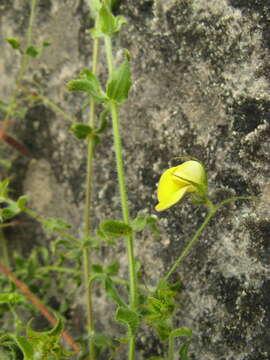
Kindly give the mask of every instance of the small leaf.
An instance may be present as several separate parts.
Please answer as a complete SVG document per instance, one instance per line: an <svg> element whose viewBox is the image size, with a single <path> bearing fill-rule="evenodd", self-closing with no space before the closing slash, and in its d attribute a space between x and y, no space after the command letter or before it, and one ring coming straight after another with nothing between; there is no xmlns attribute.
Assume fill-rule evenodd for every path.
<svg viewBox="0 0 270 360"><path fill-rule="evenodd" d="M43 41L42 45L43 47L47 47L51 45L51 42L47 41Z"/></svg>
<svg viewBox="0 0 270 360"><path fill-rule="evenodd" d="M128 329L129 335L130 336L136 335L135 334L140 325L140 319L137 313L125 307L120 307L117 309L116 316L116 321L120 322L126 325Z"/></svg>
<svg viewBox="0 0 270 360"><path fill-rule="evenodd" d="M93 18L96 18L97 14L98 16L99 11L101 8L101 4L100 0L94 0L90 1L90 6L91 14Z"/></svg>
<svg viewBox="0 0 270 360"><path fill-rule="evenodd" d="M105 267L105 273L110 276L114 276L118 274L120 266L120 265L118 261L113 262L115 263L110 264L110 265Z"/></svg>
<svg viewBox="0 0 270 360"><path fill-rule="evenodd" d="M4 304L4 303L8 304L12 304L12 305L16 304L20 304L26 301L26 298L23 296L17 293L1 293L0 296L0 304Z"/></svg>
<svg viewBox="0 0 270 360"><path fill-rule="evenodd" d="M188 360L190 359L188 355L188 351L190 343L184 343L186 344L182 344L179 350L179 354L180 358L179 360Z"/></svg>
<svg viewBox="0 0 270 360"><path fill-rule="evenodd" d="M101 232L106 236L108 236L110 238L114 239L129 235L133 232L132 231L131 227L127 224L126 223L114 220L108 220L103 222L102 222L99 227Z"/></svg>
<svg viewBox="0 0 270 360"><path fill-rule="evenodd" d="M96 333L91 337L91 341L95 344L96 347L101 348L112 348L114 347L112 339L107 335L105 334L100 333Z"/></svg>
<svg viewBox="0 0 270 360"><path fill-rule="evenodd" d="M127 306L123 300L122 300L120 295L112 280L111 279L107 277L104 284L106 293L109 297L121 307L124 308L128 307Z"/></svg>
<svg viewBox="0 0 270 360"><path fill-rule="evenodd" d="M39 50L35 47L32 45L30 45L26 50L26 52L25 53L30 56L34 58L36 58L39 54Z"/></svg>
<svg viewBox="0 0 270 360"><path fill-rule="evenodd" d="M106 6L104 5L100 8L98 22L97 27L103 34L110 35L114 33L115 29L115 18L111 12L111 10Z"/></svg>
<svg viewBox="0 0 270 360"><path fill-rule="evenodd" d="M101 265L97 264L92 264L92 271L95 273L103 273L103 267Z"/></svg>
<svg viewBox="0 0 270 360"><path fill-rule="evenodd" d="M28 201L28 197L24 195L22 197L21 195L17 201L17 207L22 211L24 211L26 202Z"/></svg>
<svg viewBox="0 0 270 360"><path fill-rule="evenodd" d="M124 102L128 97L128 93L130 88L132 84L131 77L130 65L128 60L126 59L124 63L119 66L112 74L108 82L107 87L107 95L109 99L117 102L120 103Z"/></svg>
<svg viewBox="0 0 270 360"><path fill-rule="evenodd" d="M102 90L101 86L98 79L93 73L86 69L81 72L80 78L72 80L67 83L67 86L70 91L81 91L86 92L90 95L98 102L102 103L107 101L106 97Z"/></svg>
<svg viewBox="0 0 270 360"><path fill-rule="evenodd" d="M49 219L45 219L42 224L44 228L45 231L51 231L66 230L71 228L71 226L72 225L68 224L61 219L51 218L47 218Z"/></svg>
<svg viewBox="0 0 270 360"><path fill-rule="evenodd" d="M20 348L23 353L24 357L24 360L34 360L34 350L32 346L28 340L24 337L20 336L15 336L17 337L14 337L16 342Z"/></svg>
<svg viewBox="0 0 270 360"><path fill-rule="evenodd" d="M99 118L100 122L100 126L96 129L95 128L95 133L99 134L100 133L104 132L108 125L107 116L108 118L109 113L109 109L106 108L106 109L101 112L103 113L101 113Z"/></svg>
<svg viewBox="0 0 270 360"><path fill-rule="evenodd" d="M88 137L92 132L92 128L88 125L83 123L74 123L71 127L70 129L78 139L84 139Z"/></svg>
<svg viewBox="0 0 270 360"><path fill-rule="evenodd" d="M180 328L175 329L170 333L170 337L172 338L177 337L181 337L183 336L188 337L192 337L192 330L188 328L184 327L182 327Z"/></svg>
<svg viewBox="0 0 270 360"><path fill-rule="evenodd" d="M11 45L13 49L19 49L20 47L20 41L18 39L14 38L6 38L6 41Z"/></svg>

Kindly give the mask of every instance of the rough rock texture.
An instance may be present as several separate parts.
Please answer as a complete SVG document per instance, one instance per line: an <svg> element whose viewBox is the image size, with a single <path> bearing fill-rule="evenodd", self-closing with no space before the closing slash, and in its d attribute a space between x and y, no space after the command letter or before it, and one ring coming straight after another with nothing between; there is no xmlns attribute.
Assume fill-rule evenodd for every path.
<svg viewBox="0 0 270 360"><path fill-rule="evenodd" d="M156 183L174 156L190 155L201 159L207 167L212 198L217 201L233 195L255 195L259 201L242 201L222 208L190 255L181 266L174 278L183 281L185 288L179 297L176 325L192 327L194 335L191 347L192 360L270 360L270 262L269 215L270 208L269 155L270 151L269 34L270 0L155 0L131 0L121 5L120 12L129 20L125 29L115 41L115 47L128 48L132 56L133 79L134 83L129 100L121 111L121 119L131 215L154 213ZM69 123L46 105L41 104L28 109L24 120L14 123L15 135L31 150L37 160L27 161L9 150L14 159L14 165L11 171L18 194L29 193L32 207L48 216L58 216L71 222L80 233L84 196L85 146L78 143L68 131ZM82 95L69 93L64 84L90 63L91 54L91 39L84 31L91 26L87 2L82 0L39 1L34 37L37 44L44 40L51 40L52 44L39 59L32 61L29 77L41 85L46 96L79 119L86 121L86 114L81 111L84 100ZM150 283L154 283L171 264L205 216L206 210L186 201L158 215L162 230L162 239L157 243L150 234L137 240L138 256L143 265L144 274ZM120 211L111 134L109 128L97 149L94 223L110 217L120 217ZM18 0L13 2L0 1L1 16L0 20L1 32L4 36L24 37L29 13L29 1ZM0 64L1 82L1 99L9 100L19 61L12 50L2 41ZM161 354L161 347L152 336L146 335L139 340L141 359ZM42 242L44 238L39 229L32 232L21 231L19 245L27 249L32 242ZM101 329L114 326L103 315L107 311L102 294L98 296L97 313L103 316L98 325ZM126 266L123 244L118 251L121 262ZM103 256L109 262L109 253L104 250ZM100 64L105 65L103 49ZM19 240L11 236L11 245ZM103 66L102 73L103 80L106 72Z"/></svg>

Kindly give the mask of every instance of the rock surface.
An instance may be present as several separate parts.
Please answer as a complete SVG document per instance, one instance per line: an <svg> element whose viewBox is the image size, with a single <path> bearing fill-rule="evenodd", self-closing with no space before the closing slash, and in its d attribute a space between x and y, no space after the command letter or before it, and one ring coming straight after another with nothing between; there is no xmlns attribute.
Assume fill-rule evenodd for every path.
<svg viewBox="0 0 270 360"><path fill-rule="evenodd" d="M155 0L131 0L122 4L119 11L129 22L114 43L116 49L127 48L132 56L133 87L128 101L121 111L121 122L131 215L154 213L156 185L162 172L167 168L173 157L187 155L199 158L208 169L210 194L215 201L237 195L256 195L257 201L240 201L222 208L177 272L174 279L183 281L185 287L179 298L176 326L189 326L194 332L191 350L193 360L270 360L270 264L269 215L270 208L269 155L270 151L269 32L270 0ZM67 219L80 233L83 208L85 172L85 146L77 141L68 130L70 123L46 104L39 104L27 109L25 119L14 122L13 133L34 155L35 161L22 160L20 155L10 151L14 164L11 170L17 194L28 193L32 207L47 216L55 216ZM39 0L33 38L36 44L48 39L53 44L45 49L42 56L32 61L26 80L33 80L41 86L45 95L79 120L87 121L87 115L80 110L85 100L82 95L68 92L64 84L91 63L91 38L84 32L92 26L86 0L49 1ZM206 211L187 200L158 215L162 231L162 239L158 242L149 234L137 240L137 250L147 282L154 284L172 263L206 215ZM96 178L93 221L95 225L107 218L120 218L120 211L111 132L109 128L97 149L95 167ZM3 37L25 38L29 12L29 1L21 0L12 2L0 1L0 27ZM0 99L9 102L20 59L9 46L2 41L0 64L1 80ZM146 335L139 340L141 359L160 354L161 345L152 337ZM40 242L51 237L40 234L40 229L30 236L28 231L19 231L21 241L10 239L11 243L27 250L32 242ZM101 294L97 311L100 316L108 309ZM106 79L105 55L101 49L101 78ZM124 244L117 251L124 269L126 265ZM104 315L98 325L102 330L109 325ZM110 262L111 251L104 250L106 262ZM38 232L38 240L32 238Z"/></svg>

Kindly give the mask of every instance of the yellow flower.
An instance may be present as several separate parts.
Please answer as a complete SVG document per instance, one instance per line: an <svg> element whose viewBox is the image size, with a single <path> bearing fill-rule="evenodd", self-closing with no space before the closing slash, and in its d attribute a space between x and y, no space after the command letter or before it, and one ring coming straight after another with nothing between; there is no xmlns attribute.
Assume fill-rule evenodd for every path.
<svg viewBox="0 0 270 360"><path fill-rule="evenodd" d="M185 194L194 192L202 197L206 193L207 185L207 178L206 173L203 167L199 161L189 160L178 166L170 168L163 173L160 179L158 186L158 194L157 194L159 203L156 205L155 209L158 211L162 211L170 207L182 199Z"/></svg>

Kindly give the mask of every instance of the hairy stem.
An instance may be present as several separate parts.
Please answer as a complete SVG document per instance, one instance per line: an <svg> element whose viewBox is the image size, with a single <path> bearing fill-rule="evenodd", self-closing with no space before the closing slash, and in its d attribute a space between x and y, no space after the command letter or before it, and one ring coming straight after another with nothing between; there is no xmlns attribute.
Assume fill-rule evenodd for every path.
<svg viewBox="0 0 270 360"><path fill-rule="evenodd" d="M130 221L128 203L124 170L123 161L122 145L120 131L118 111L118 107L115 103L111 103L110 108L112 120L113 129L114 145L116 160L118 179L119 189L121 201L123 219L127 225ZM126 244L128 256L128 260L130 285L130 302L131 308L135 309L137 305L137 282L135 266L134 248L133 239L133 234L126 237ZM114 66L113 65L113 55L112 50L111 39L108 35L105 39L105 44L109 76L112 74ZM135 336L132 336L129 341L129 351L128 360L135 360Z"/></svg>

